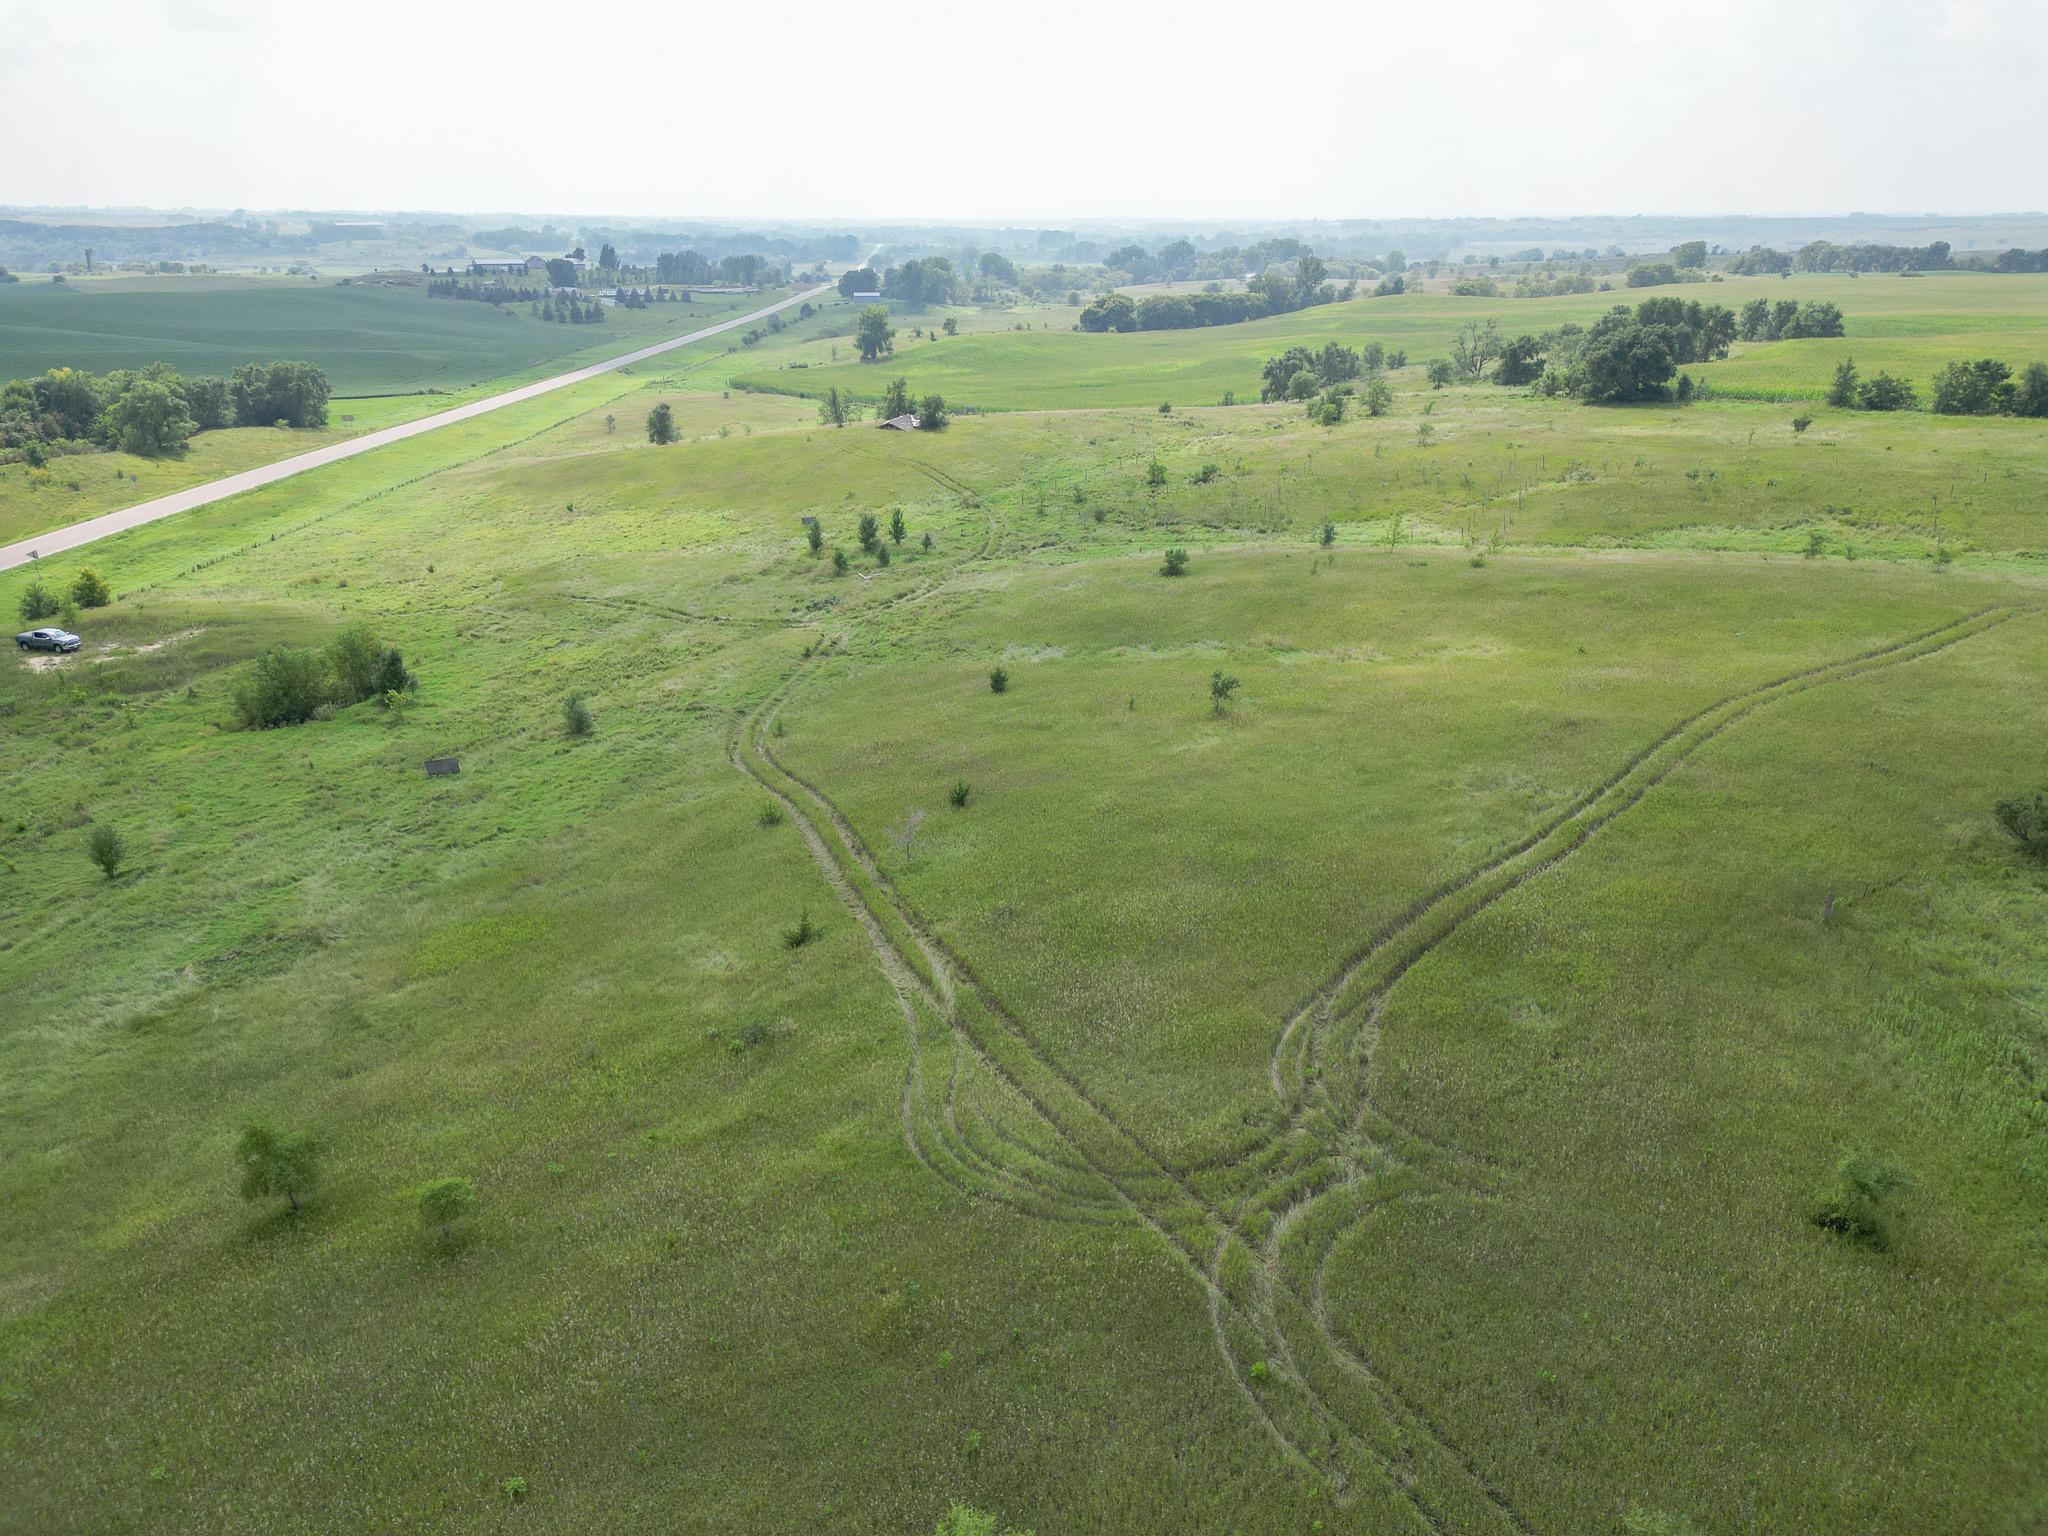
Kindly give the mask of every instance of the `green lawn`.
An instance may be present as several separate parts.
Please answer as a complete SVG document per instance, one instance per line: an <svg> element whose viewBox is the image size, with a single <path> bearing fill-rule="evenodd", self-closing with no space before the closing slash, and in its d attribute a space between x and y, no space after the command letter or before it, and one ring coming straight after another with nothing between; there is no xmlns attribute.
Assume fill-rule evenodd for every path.
<svg viewBox="0 0 2048 1536"><path fill-rule="evenodd" d="M1602 412L1485 388L1402 391L1393 417L1312 428L1297 407L1001 411L920 436L819 426L809 401L725 384L835 343L838 309L734 356L718 346L584 384L0 577L0 605L90 560L119 596L74 618L88 648L58 665L0 664L0 1358L0 1529L127 1531L329 1529L922 1532L956 1498L1048 1535L1070 1532L1617 1533L1661 1514L1691 1532L2026 1531L2048 1498L2029 1418L2044 1378L2048 876L1995 828L1992 801L2039 785L2047 706L2039 424L1822 414L1803 435L1769 402ZM266 647L315 644L359 620L402 648L422 687L401 719L366 703L266 734L234 729L231 694ZM255 1115L322 1137L327 1180L300 1216L238 1198L230 1148ZM1889 1251L1829 1236L1806 1219L1814 1189L1855 1142L1905 1170ZM420 1229L413 1192L444 1174L476 1182L478 1213L448 1244ZM904 366L959 349L1163 341L1012 332L913 345ZM906 521L887 567L857 544L859 516ZM1229 376L1241 338L1208 332L1185 366ZM86 860L95 823L126 840L118 879ZM640 424L666 399L682 441L655 449ZM570 692L596 716L587 740L564 734Z"/></svg>

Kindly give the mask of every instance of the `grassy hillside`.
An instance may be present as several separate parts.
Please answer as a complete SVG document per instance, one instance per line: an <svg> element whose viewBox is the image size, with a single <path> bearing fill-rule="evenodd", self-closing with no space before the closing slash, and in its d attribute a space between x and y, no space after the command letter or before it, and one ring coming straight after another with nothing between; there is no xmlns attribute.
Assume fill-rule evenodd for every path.
<svg viewBox="0 0 2048 1536"><path fill-rule="evenodd" d="M1544 299L1472 298L1420 293L1357 300L1252 322L1203 330L1095 335L1072 331L1073 310L1019 312L1034 329L915 340L909 330L933 322L933 315L899 314L897 354L883 365L861 365L843 342L836 364L824 340L790 350L781 367L750 370L744 377L761 387L817 393L832 385L877 398L890 376L907 376L914 394L933 392L982 410L1216 404L1230 390L1241 400L1257 400L1262 362L1291 346L1376 341L1408 352L1413 363L1447 354L1459 326L1493 319L1508 337L1590 322L1611 306L1670 294L1737 309L1753 297L1833 300L1845 313L1847 336L1844 340L1738 344L1730 358L1695 370L1714 387L1738 394L1819 400L1840 357L1850 354L1866 374L1885 369L1927 385L1935 369L1953 359L1995 356L2017 367L2048 358L2048 276L1945 274L1922 277L1805 275L1790 279L1730 278L1723 282Z"/></svg>
<svg viewBox="0 0 2048 1536"><path fill-rule="evenodd" d="M665 359L132 533L91 550L119 600L76 617L88 649L61 664L0 663L0 904L0 1529L381 1528L919 1532L960 1499L1045 1535L1156 1530L1499 1533L2025 1530L2048 1499L2028 1416L2044 1375L2048 876L1995 828L1992 801L2039 785L2048 707L2039 424L1825 415L1802 436L1771 403L1603 412L1487 388L1402 392L1393 417L1312 428L1298 407L1114 409L994 413L920 436L821 427L804 400L723 391L724 376L832 346L836 310L761 356ZM401 717L365 703L270 733L234 729L232 694L267 647L316 645L358 620L402 648L422 687ZM1235 334L1100 339L1016 332L911 345L903 368L1001 346L1019 395L1051 386L1078 344L1172 343L1203 378L1242 367ZM254 1116L321 1137L327 1178L302 1213L239 1198L230 1149ZM1905 1171L1883 1251L1814 1227L1813 1192L1856 1143ZM446 1242L420 1224L417 1189L440 1175L473 1179L479 1208ZM887 566L857 545L859 516L907 524ZM638 424L656 400L674 404L683 441L654 449ZM87 862L95 825L126 839L117 878ZM590 737L564 732L570 692L596 715Z"/></svg>

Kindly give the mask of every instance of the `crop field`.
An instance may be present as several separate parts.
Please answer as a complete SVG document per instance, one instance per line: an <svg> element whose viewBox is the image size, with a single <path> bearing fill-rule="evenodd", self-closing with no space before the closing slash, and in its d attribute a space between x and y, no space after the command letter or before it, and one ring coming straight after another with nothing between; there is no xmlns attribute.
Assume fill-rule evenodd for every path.
<svg viewBox="0 0 2048 1536"><path fill-rule="evenodd" d="M1420 363L1447 354L1460 326L1493 320L1507 337L1590 323L1613 305L1669 295L1738 309L1752 298L1833 301L1845 316L1845 339L1737 344L1729 358L1692 369L1713 388L1736 396L1819 400L1839 359L1851 355L1866 376L1883 369L1913 379L1924 392L1934 372L1947 361L1993 356L2017 368L2048 358L2048 275L1937 274L1923 277L1806 275L1785 279L1750 278L1542 299L1473 298L1421 293L1358 299L1231 326L1115 335L1074 332L1074 310L1036 308L1018 315L1034 329L913 340L909 329L931 324L945 311L899 313L896 355L885 364L863 365L843 344L836 364L825 341L779 350L775 366L747 370L742 376L757 387L818 394L832 384L865 398L878 397L888 377L906 376L915 395L932 392L980 410L1216 404L1228 390L1239 400L1257 400L1262 363L1291 346L1375 342L1408 352L1412 368L1396 377L1397 386L1425 390Z"/></svg>
<svg viewBox="0 0 2048 1536"><path fill-rule="evenodd" d="M186 278L22 283L0 288L0 377L20 377L67 365L95 373L165 361L185 375L224 374L250 360L294 359L312 362L326 372L337 398L457 390L556 361L600 344L615 351L699 327L732 312L733 297L609 312L601 327L543 321L529 316L524 306L429 298L422 288L386 286L374 281L190 277Z"/></svg>
<svg viewBox="0 0 2048 1536"><path fill-rule="evenodd" d="M921 1533L958 1501L1045 1536L1146 1531L1556 1536L2036 1530L2048 1508L2036 1406L2048 1368L2048 871L1998 830L1992 803L2048 783L2048 437L2040 422L1820 411L1804 432L1773 399L1605 409L1402 374L1392 415L1323 427L1256 397L1260 361L1296 341L1377 339L1428 355L1471 315L1540 330L1640 293L1539 301L1367 300L1211 331L1082 337L1054 309L985 313L863 369L842 304L738 354L711 343L0 575L0 604L91 562L117 596L70 617L84 652L0 664L0 1531L555 1530ZM1937 356L2048 356L2048 279L1729 280L1686 297L1830 296L1850 318L1848 341L1741 348L1715 371L1797 392L1828 347L1922 377ZM233 696L272 647L320 647L355 623L402 650L419 692L260 732L237 727ZM917 435L821 425L807 393L900 375L983 413ZM318 1135L325 1178L302 1208L240 1199L232 1148L255 1118ZM1813 1194L1858 1146L1902 1169L1883 1248L1817 1227ZM422 1228L417 1191L444 1175L472 1180L478 1205L449 1235ZM86 857L97 828L126 845L112 876ZM655 448L641 423L665 401L680 440Z"/></svg>
<svg viewBox="0 0 2048 1536"><path fill-rule="evenodd" d="M6 543L576 368L773 303L781 290L756 295L708 297L639 311L613 310L602 326L531 321L517 305L518 336L494 326L480 332L462 311L492 311L476 301L433 300L404 289L282 287L277 279L187 289L168 285L211 283L209 279L134 279L139 291L107 293L132 280L67 285L31 284L0 288L0 380L59 365L99 371L169 360L186 373L225 372L255 358L343 359L327 428L318 432L238 427L197 434L182 458L150 458L117 451L58 459L48 483L38 484L25 465L0 465L0 543ZM54 330L37 343L51 350L22 362L9 349L8 310L16 295L71 289L126 306L136 324L158 328L145 336ZM348 328L365 303L385 353L350 352L358 338ZM420 382L420 371L458 367L467 382ZM234 330L211 330L209 312L232 307ZM372 394L350 398L340 381L351 378ZM51 317L50 312L16 305L17 312ZM324 339L304 327L311 321L326 327ZM512 351L490 350L503 340L519 343ZM222 342L222 334L241 334L244 341Z"/></svg>

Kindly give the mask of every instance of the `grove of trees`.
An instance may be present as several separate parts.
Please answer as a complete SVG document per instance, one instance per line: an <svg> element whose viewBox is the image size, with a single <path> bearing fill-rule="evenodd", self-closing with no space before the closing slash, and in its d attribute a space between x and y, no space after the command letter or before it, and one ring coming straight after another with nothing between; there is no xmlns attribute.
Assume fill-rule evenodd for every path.
<svg viewBox="0 0 2048 1536"><path fill-rule="evenodd" d="M329 384L322 370L306 362L249 363L229 377L184 378L161 361L139 370L120 370L98 377L70 368L53 369L36 378L10 380L0 391L0 457L39 466L55 455L114 448L149 457L182 454L194 433L231 426L284 425L297 428L324 428L328 419Z"/></svg>

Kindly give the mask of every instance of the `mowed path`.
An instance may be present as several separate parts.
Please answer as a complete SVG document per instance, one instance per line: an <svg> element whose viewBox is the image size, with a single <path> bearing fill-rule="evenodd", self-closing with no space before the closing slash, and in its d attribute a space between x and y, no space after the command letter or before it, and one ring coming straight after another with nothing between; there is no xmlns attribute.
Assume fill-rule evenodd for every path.
<svg viewBox="0 0 2048 1536"><path fill-rule="evenodd" d="M399 424L78 522L72 525L0 547L0 571L100 540L109 536L462 421L552 392L746 325L834 290L830 285L822 285L787 297L764 308L597 363L409 422Z"/></svg>

